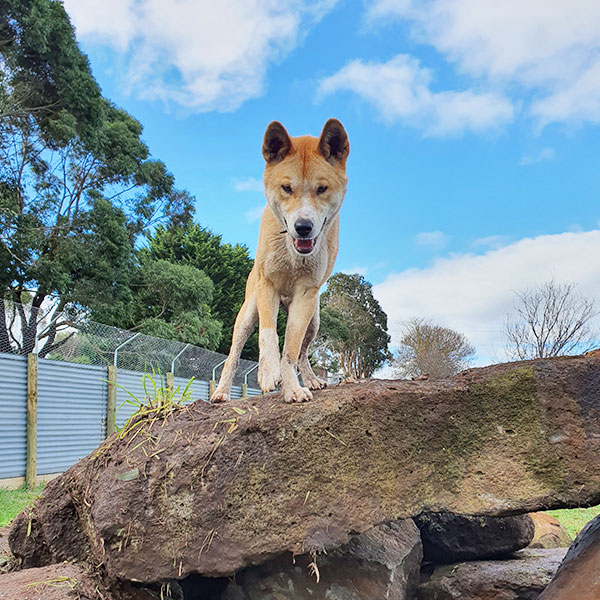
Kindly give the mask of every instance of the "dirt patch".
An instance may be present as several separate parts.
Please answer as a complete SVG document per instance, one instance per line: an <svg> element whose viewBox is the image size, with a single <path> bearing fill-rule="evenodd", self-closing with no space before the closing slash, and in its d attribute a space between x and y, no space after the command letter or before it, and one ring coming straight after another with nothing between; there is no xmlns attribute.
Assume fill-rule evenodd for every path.
<svg viewBox="0 0 600 600"><path fill-rule="evenodd" d="M72 564L59 564L40 568L30 569L5 574L0 576L0 600L86 600L95 600L100 597L97 593L98 585L85 566Z"/></svg>

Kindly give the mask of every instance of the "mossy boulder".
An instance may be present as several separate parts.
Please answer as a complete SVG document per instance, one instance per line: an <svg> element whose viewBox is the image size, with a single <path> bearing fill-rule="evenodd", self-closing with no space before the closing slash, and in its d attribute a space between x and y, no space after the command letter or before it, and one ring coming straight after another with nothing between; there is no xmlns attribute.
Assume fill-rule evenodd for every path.
<svg viewBox="0 0 600 600"><path fill-rule="evenodd" d="M576 357L507 364L471 370L446 381L370 381L319 391L311 403L286 405L278 393L216 406L199 401L164 418L140 420L124 435L115 434L104 445L47 486L35 505L17 518L10 537L11 549L25 566L35 566L72 558L102 564L108 577L147 582L181 579L192 573L213 577L226 576L248 566L262 564L287 552L298 555L336 548L377 524L430 512L498 516L600 502L600 358Z"/></svg>

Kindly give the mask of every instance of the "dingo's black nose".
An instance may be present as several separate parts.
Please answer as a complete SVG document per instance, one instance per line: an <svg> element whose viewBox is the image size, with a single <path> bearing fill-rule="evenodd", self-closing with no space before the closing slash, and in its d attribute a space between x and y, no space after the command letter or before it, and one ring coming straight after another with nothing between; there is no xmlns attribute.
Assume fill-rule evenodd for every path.
<svg viewBox="0 0 600 600"><path fill-rule="evenodd" d="M313 228L313 224L311 220L301 218L296 221L294 227L298 235L302 237L308 237L311 233Z"/></svg>

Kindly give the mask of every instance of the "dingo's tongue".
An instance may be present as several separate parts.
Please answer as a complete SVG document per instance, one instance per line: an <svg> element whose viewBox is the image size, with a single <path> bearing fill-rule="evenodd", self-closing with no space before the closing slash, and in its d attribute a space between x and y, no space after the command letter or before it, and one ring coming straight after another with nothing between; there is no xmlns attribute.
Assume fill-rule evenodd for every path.
<svg viewBox="0 0 600 600"><path fill-rule="evenodd" d="M301 253L307 253L311 252L316 242L316 238L312 239L299 239L293 238L293 242L296 249Z"/></svg>

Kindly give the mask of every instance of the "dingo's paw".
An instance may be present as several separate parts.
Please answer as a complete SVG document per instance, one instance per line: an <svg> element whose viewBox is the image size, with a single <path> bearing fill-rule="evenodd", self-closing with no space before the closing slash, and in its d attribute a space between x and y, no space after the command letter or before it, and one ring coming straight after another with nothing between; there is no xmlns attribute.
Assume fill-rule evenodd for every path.
<svg viewBox="0 0 600 600"><path fill-rule="evenodd" d="M264 394L275 390L281 379L278 363L276 368L260 365L257 378L260 389Z"/></svg>
<svg viewBox="0 0 600 600"><path fill-rule="evenodd" d="M306 374L306 376L302 373L302 380L304 384L308 389L313 390L322 389L327 387L327 382L318 377L314 374Z"/></svg>
<svg viewBox="0 0 600 600"><path fill-rule="evenodd" d="M293 388L283 390L283 398L286 403L305 402L312 400L313 396L309 389L306 387L302 387L298 386Z"/></svg>
<svg viewBox="0 0 600 600"><path fill-rule="evenodd" d="M229 392L217 388L213 394L210 399L210 403L214 403L214 404L226 402L230 400L230 396Z"/></svg>

